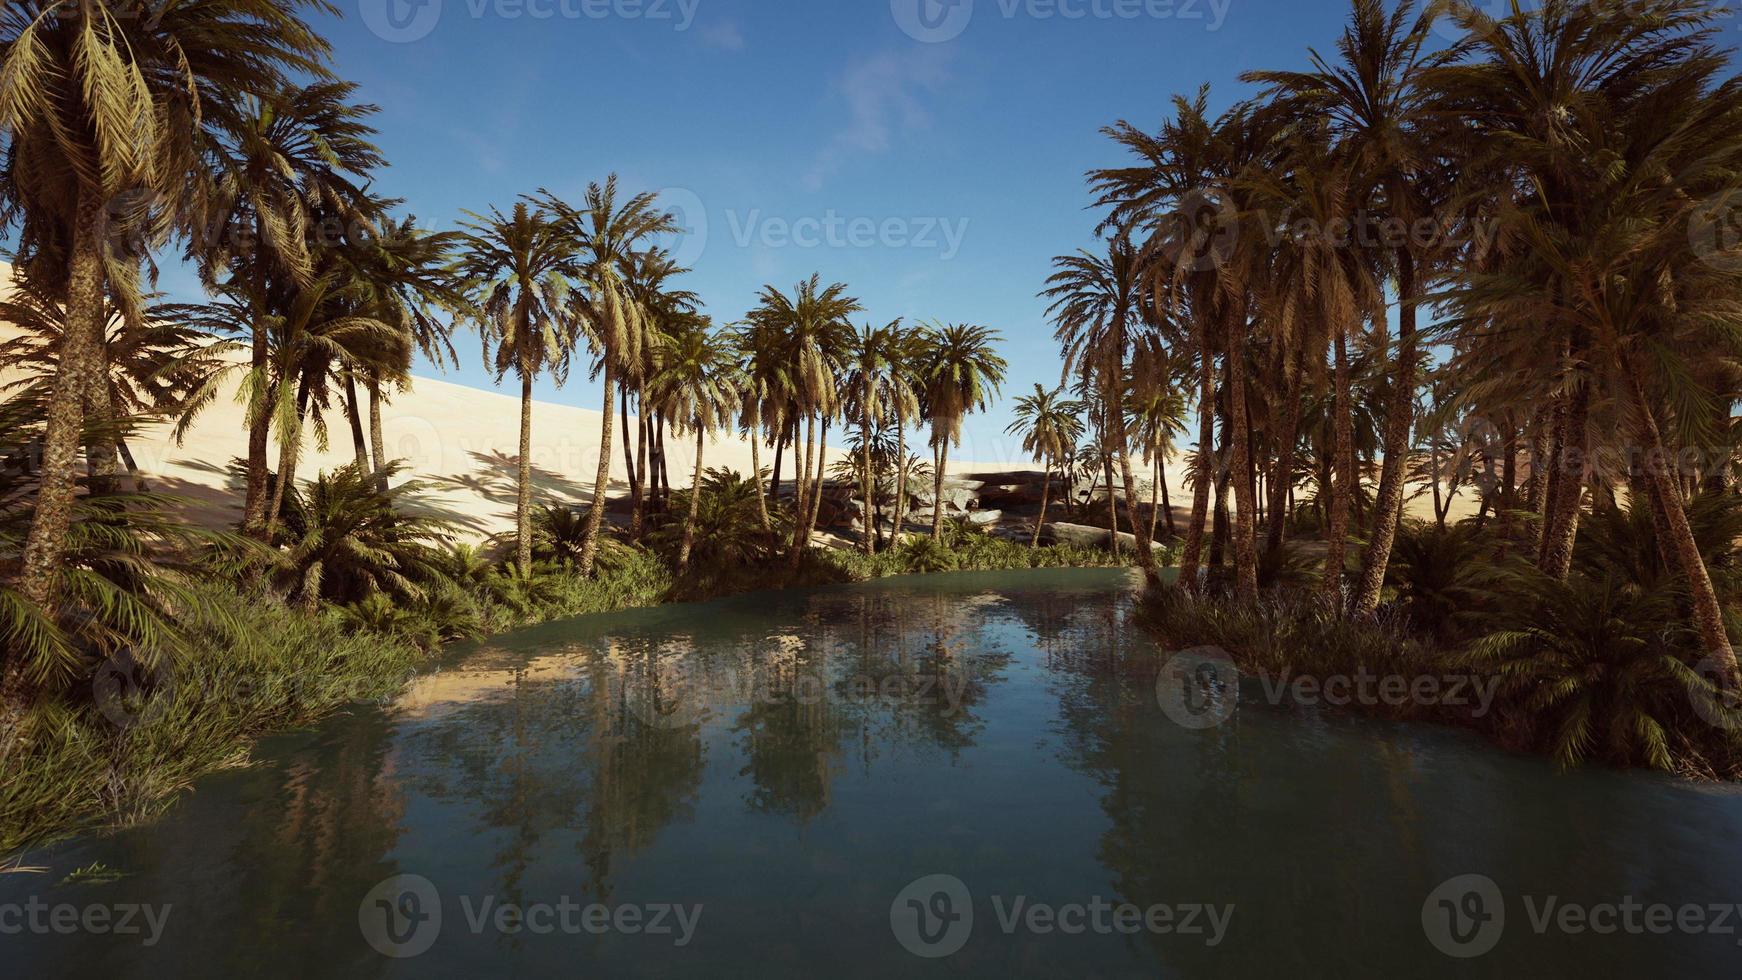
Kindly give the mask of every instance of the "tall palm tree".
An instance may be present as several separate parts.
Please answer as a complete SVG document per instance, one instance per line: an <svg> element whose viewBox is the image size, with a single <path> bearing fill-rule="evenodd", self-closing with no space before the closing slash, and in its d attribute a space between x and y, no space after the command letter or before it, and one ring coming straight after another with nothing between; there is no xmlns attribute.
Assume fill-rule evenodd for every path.
<svg viewBox="0 0 1742 980"><path fill-rule="evenodd" d="M1216 405L1215 363L1231 320L1229 305L1244 288L1223 275L1239 233L1224 191L1232 175L1228 134L1240 124L1236 113L1211 116L1206 86L1192 98L1174 97L1172 117L1153 135L1122 120L1103 133L1137 158L1135 166L1095 171L1090 178L1099 205L1112 208L1108 223L1147 234L1142 243L1145 302L1160 315L1186 328L1198 362L1198 445L1192 469L1193 501L1184 541L1178 581L1188 591L1198 590L1213 472Z"/></svg>
<svg viewBox="0 0 1742 980"><path fill-rule="evenodd" d="M545 189L535 198L554 214L575 248L574 267L579 287L572 296L572 319L591 347L601 376L603 399L599 456L579 567L581 575L592 575L605 511L613 445L613 400L618 376L639 363L656 334L657 324L635 296L623 269L633 266L634 253L645 246L647 238L681 231L673 215L659 209L655 194L643 193L620 200L616 175L612 174L602 183L589 183L580 208L572 207Z"/></svg>
<svg viewBox="0 0 1742 980"><path fill-rule="evenodd" d="M1419 12L1413 0L1403 0L1388 14L1382 0L1351 0L1352 18L1338 43L1336 60L1310 51L1311 71L1249 71L1242 79L1259 83L1287 103L1289 113L1297 118L1323 120L1329 130L1335 164L1349 174L1349 192L1357 208L1405 223L1405 228L1435 212L1432 187L1434 94L1423 78L1449 55L1430 49L1433 26L1441 11L1436 3ZM1401 516L1418 366L1417 309L1420 302L1420 265L1429 259L1407 235L1387 246L1386 264L1394 273L1398 306L1398 342L1375 513L1363 559L1362 574L1350 607L1353 613L1370 616L1378 604L1391 548Z"/></svg>
<svg viewBox="0 0 1742 980"><path fill-rule="evenodd" d="M137 301L134 275L142 250L110 238L118 226L144 228L144 243L174 226L187 227L199 210L193 193L209 128L222 124L218 106L244 92L274 88L290 73L326 79L328 44L302 19L305 11L331 9L317 0L196 0L161 6L144 18L137 3L106 0L70 5L50 0L23 0L0 10L0 124L9 142L0 187L0 218L22 220L16 247L21 265L35 269L65 297L67 329L49 401L33 517L23 551L17 590L45 612L51 605L76 493L75 463L85 416L83 394L105 375L101 352L106 292L132 317ZM8 742L22 713L28 685L19 658L9 656L0 668L0 745Z"/></svg>
<svg viewBox="0 0 1742 980"><path fill-rule="evenodd" d="M647 496L658 497L659 477L664 470L663 443L655 434L663 432L663 413L643 410L638 413L634 455L631 451L628 408L632 395L640 406L648 405L642 392L653 369L653 355L658 339L692 318L701 299L694 292L674 287L671 280L690 271L677 265L665 249L651 248L632 253L624 264L623 275L634 298L648 319L649 337L656 342L645 345L641 359L624 364L619 380L619 418L624 430L624 460L630 483L632 504L631 537L640 536ZM647 456L650 441L654 452L652 460Z"/></svg>
<svg viewBox="0 0 1742 980"><path fill-rule="evenodd" d="M994 351L1001 338L995 330L980 326L961 324L934 324L931 329L923 374L923 395L932 426L931 443L934 451L933 540L941 540L943 523L942 508L943 484L950 446L959 442L962 424L967 414L987 408L1006 376L1007 362Z"/></svg>
<svg viewBox="0 0 1742 980"><path fill-rule="evenodd" d="M1031 546L1038 547L1042 529L1045 523L1052 478L1062 461L1069 457L1084 433L1083 415L1086 408L1081 402L1062 400L1064 386L1049 391L1037 383L1032 394L1019 397L1014 406L1014 419L1005 432L1022 437L1022 448L1043 466L1042 495Z"/></svg>
<svg viewBox="0 0 1742 980"><path fill-rule="evenodd" d="M729 337L712 332L705 317L693 316L674 321L654 352L655 371L648 383L647 398L671 419L678 430L695 432L695 463L677 566L680 576L688 567L694 542L699 506L703 488L705 438L730 423L742 400L736 356Z"/></svg>
<svg viewBox="0 0 1742 980"><path fill-rule="evenodd" d="M239 98L225 108L228 121L212 154L215 164L204 222L190 239L190 250L209 285L232 276L248 297L253 316L251 370L244 383L248 396L247 483L243 527L261 535L266 521L267 450L274 398L268 368L268 324L292 302L295 290L309 286L316 274L314 250L322 221L345 228L363 221L376 207L358 182L385 161L371 141L376 131L365 122L377 108L350 103L355 84L319 80L307 86L287 86Z"/></svg>
<svg viewBox="0 0 1742 980"><path fill-rule="evenodd" d="M881 328L874 328L867 324L853 336L847 358L847 373L844 384L846 395L846 417L859 421L861 458L859 471L862 497L864 535L863 548L867 554L875 554L877 528L873 516L876 480L872 465L872 453L875 433L893 419L903 418L917 410L917 396L905 375L902 362L906 335L899 319ZM904 451L898 448L896 459L900 459Z"/></svg>
<svg viewBox="0 0 1742 980"><path fill-rule="evenodd" d="M1138 559L1145 568L1154 568L1152 541L1137 532L1136 485L1131 465L1124 398L1127 357L1133 341L1133 325L1140 315L1139 281L1141 273L1137 251L1127 234L1119 233L1108 241L1105 255L1083 251L1053 259L1056 270L1042 295L1052 301L1048 314L1057 326L1055 335L1064 350L1064 376L1069 377L1080 364L1098 385L1105 414L1106 441L1113 450L1124 490L1128 523L1139 540ZM1109 486L1109 507L1116 508L1116 495ZM1116 511L1111 526L1117 526Z"/></svg>
<svg viewBox="0 0 1742 980"><path fill-rule="evenodd" d="M823 287L816 274L797 284L791 297L772 285L764 285L756 307L746 315L746 322L770 341L776 391L786 404L779 418L795 429L801 419L805 425L804 450L799 462L793 534L788 560L791 567L797 568L807 547L820 502L827 424L841 408L840 378L844 369L843 361L853 333L850 317L863 310L858 300L848 295L842 282ZM818 439L818 420L823 424L822 439Z"/></svg>
<svg viewBox="0 0 1742 980"><path fill-rule="evenodd" d="M1722 199L1742 184L1742 142L1734 136L1742 96L1716 41L1715 11L1697 0L1669 0L1643 15L1555 0L1497 21L1471 9L1459 9L1459 21L1472 31L1471 61L1438 70L1431 78L1477 133L1494 133L1466 164L1481 179L1504 173L1519 192L1500 213L1500 259L1461 269L1451 298L1466 323L1548 324L1562 364L1551 361L1539 386L1559 393L1554 409L1554 452L1543 496L1541 567L1553 578L1567 576L1585 483L1586 426L1599 390L1620 392L1617 420L1649 461L1638 473L1666 548L1684 580L1702 645L1720 667L1726 687L1742 683L1713 581L1687 520L1687 493L1667 462L1678 446L1698 445L1727 408L1702 388L1695 365L1729 356L1739 281L1732 264L1701 255L1694 241L1704 200ZM1541 338L1509 341L1497 330L1485 343L1524 344L1540 354Z"/></svg>
<svg viewBox="0 0 1742 980"><path fill-rule="evenodd" d="M1164 519L1167 533L1171 538L1177 534L1168 494L1165 467L1167 458L1175 455L1177 440L1185 434L1188 405L1185 386L1189 384L1190 362L1174 355L1159 337L1151 336L1138 346L1132 357L1131 386L1131 414L1138 445L1152 469L1151 514L1149 536L1154 540L1160 522Z"/></svg>
<svg viewBox="0 0 1742 980"><path fill-rule="evenodd" d="M531 494L532 418L532 386L539 375L548 372L561 384L569 370L576 337L569 299L576 270L573 240L553 213L522 200L506 216L493 207L487 214L466 213L470 216L461 222L462 234L456 272L468 301L466 315L480 330L486 363L499 381L512 371L521 382L521 410L516 512L517 560L523 571L530 571L532 561Z"/></svg>

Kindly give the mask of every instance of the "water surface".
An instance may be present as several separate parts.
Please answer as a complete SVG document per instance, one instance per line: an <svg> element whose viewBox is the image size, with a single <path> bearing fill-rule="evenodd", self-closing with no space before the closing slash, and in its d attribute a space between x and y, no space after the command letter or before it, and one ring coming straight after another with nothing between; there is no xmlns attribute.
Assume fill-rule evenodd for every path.
<svg viewBox="0 0 1742 980"><path fill-rule="evenodd" d="M1226 725L1188 731L1157 708L1158 650L1128 622L1134 582L1122 571L1036 571L939 576L596 616L533 629L456 652L391 707L362 706L311 731L264 742L257 767L209 777L157 823L29 856L49 873L0 876L0 903L170 906L157 944L115 935L0 935L11 975L799 977L1210 976L1736 976L1742 967L1737 935L1536 934L1523 900L1715 904L1742 901L1742 794L1643 775L1593 771L1562 775L1540 760L1505 755L1461 733L1261 704L1248 695ZM1423 933L1423 901L1445 879L1471 872L1490 876L1505 894L1505 931L1493 951L1470 961L1444 956ZM1223 935L1007 929L999 914L1020 901L1052 907L1234 907ZM973 925L952 956L921 958L891 920L912 881L948 874L967 890ZM510 931L480 911L504 906L618 910L701 906L687 940L637 929ZM434 935L390 914L429 912L442 912ZM94 862L123 877L62 880ZM408 907L406 874L429 882Z"/></svg>

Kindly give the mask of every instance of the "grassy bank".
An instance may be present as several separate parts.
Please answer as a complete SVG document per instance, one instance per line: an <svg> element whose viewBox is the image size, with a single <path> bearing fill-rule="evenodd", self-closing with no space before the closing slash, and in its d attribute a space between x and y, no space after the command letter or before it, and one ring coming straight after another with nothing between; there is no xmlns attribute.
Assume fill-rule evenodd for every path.
<svg viewBox="0 0 1742 980"><path fill-rule="evenodd" d="M1332 677L1346 693L1351 679L1371 678L1367 696L1341 699L1336 707L1394 718L1442 723L1478 731L1505 749L1547 755L1564 767L1592 764L1655 769L1695 779L1742 779L1742 711L1725 691L1687 618L1685 589L1664 569L1619 570L1596 552L1605 538L1601 526L1593 527L1573 573L1561 581L1515 558L1495 558L1484 542L1465 529L1406 528L1384 600L1375 616L1338 615L1314 593L1278 585L1245 602L1214 588L1201 597L1171 586L1153 587L1140 601L1138 619L1166 651L1211 646L1223 649L1245 677L1264 677L1267 692L1309 691L1309 700L1325 705ZM1387 695L1376 685L1381 678L1395 685Z"/></svg>

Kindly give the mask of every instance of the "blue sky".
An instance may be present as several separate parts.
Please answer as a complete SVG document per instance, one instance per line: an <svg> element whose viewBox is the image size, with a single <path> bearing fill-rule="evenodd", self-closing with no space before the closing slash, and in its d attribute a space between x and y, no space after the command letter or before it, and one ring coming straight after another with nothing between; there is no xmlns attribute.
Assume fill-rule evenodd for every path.
<svg viewBox="0 0 1742 980"><path fill-rule="evenodd" d="M1247 68L1301 66L1309 43L1329 47L1347 14L1341 0L960 0L644 0L341 0L345 17L328 25L340 74L361 84L360 97L379 106L379 141L391 165L376 184L431 226L451 227L464 208L504 207L540 185L577 199L588 181L615 171L629 190L664 190L692 229L707 231L681 253L696 270L687 279L718 323L741 318L764 282L787 287L812 273L848 283L878 324L897 318L983 323L1003 332L1011 371L1005 395L1059 383L1059 359L1038 293L1054 256L1093 243L1084 171L1125 161L1097 130L1123 117L1153 129L1173 95L1209 81L1218 106L1245 92L1235 77ZM1015 455L1002 405L967 424L958 458L992 460ZM540 397L594 408L598 389L578 371L562 391L542 383ZM458 338L464 365L448 379L489 387L474 335ZM177 292L188 280L176 273L164 285Z"/></svg>

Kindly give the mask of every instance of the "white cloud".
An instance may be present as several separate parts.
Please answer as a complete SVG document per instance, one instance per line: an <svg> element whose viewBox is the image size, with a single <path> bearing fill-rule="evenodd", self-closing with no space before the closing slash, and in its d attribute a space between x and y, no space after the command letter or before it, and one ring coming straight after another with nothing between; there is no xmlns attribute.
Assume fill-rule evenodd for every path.
<svg viewBox="0 0 1742 980"><path fill-rule="evenodd" d="M808 189L816 189L849 158L888 152L899 135L926 127L931 122L925 101L948 81L947 52L943 47L919 46L896 52L886 52L851 63L833 86L846 104L846 124L826 145L803 180Z"/></svg>

